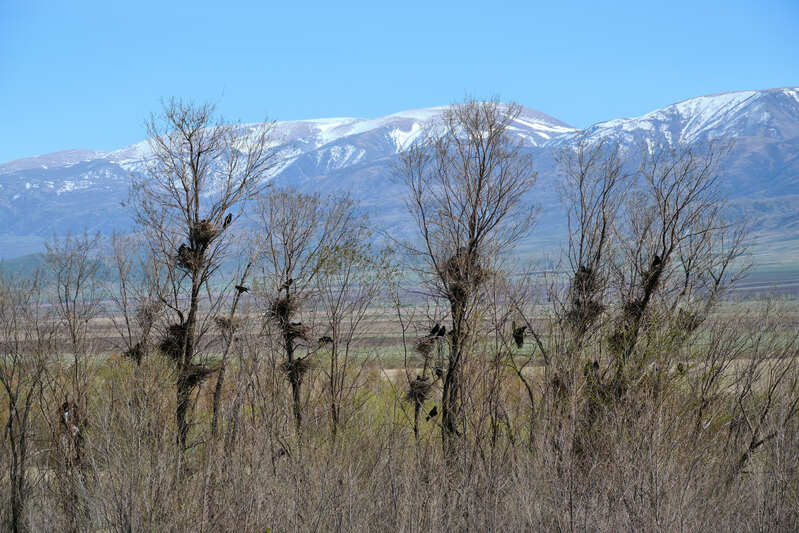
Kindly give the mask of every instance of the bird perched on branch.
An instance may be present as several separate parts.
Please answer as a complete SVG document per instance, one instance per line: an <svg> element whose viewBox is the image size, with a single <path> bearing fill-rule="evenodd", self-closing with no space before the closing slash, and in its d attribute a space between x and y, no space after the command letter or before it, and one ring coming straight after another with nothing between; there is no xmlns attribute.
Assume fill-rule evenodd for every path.
<svg viewBox="0 0 799 533"><path fill-rule="evenodd" d="M318 344L321 345L329 344L333 342L333 341L332 337L326 335L321 337L318 340Z"/></svg>
<svg viewBox="0 0 799 533"><path fill-rule="evenodd" d="M514 341L518 348L522 348L524 344L524 334L527 327L526 325L519 326L517 327L515 320L512 324L513 333L513 337Z"/></svg>
<svg viewBox="0 0 799 533"><path fill-rule="evenodd" d="M438 332L440 328L441 327L439 323L436 323L434 327L431 329L430 334L431 336L435 336Z"/></svg>
<svg viewBox="0 0 799 533"><path fill-rule="evenodd" d="M232 221L232 214L230 213L228 213L223 222L223 229L225 229L229 226Z"/></svg>
<svg viewBox="0 0 799 533"><path fill-rule="evenodd" d="M279 290L288 290L289 287L293 284L294 280L293 278L289 278L280 286Z"/></svg>
<svg viewBox="0 0 799 533"><path fill-rule="evenodd" d="M446 327L442 325L438 331L436 333L436 337L443 337L446 333Z"/></svg>
<svg viewBox="0 0 799 533"><path fill-rule="evenodd" d="M235 288L236 291L240 294L249 292L250 289L248 287L241 285L236 285Z"/></svg>

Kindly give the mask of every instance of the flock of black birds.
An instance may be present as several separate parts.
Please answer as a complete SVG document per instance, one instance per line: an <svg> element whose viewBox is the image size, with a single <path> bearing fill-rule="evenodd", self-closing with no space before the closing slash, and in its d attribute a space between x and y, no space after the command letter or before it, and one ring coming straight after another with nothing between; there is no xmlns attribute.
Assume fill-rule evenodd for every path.
<svg viewBox="0 0 799 533"><path fill-rule="evenodd" d="M524 345L524 341L525 333L527 329L527 325L518 325L514 320L512 323L512 336L516 345L520 350ZM426 338L429 339L438 339L444 337L447 333L446 327L437 322L430 331ZM443 378L443 367L441 361L437 361L433 367L433 372L437 380ZM434 405L425 417L426 422L434 418L438 415L438 410L437 405ZM417 376L417 381L426 381L427 377Z"/></svg>
<svg viewBox="0 0 799 533"><path fill-rule="evenodd" d="M429 337L443 337L446 333L446 327L437 323L436 323L434 327L431 329Z"/></svg>

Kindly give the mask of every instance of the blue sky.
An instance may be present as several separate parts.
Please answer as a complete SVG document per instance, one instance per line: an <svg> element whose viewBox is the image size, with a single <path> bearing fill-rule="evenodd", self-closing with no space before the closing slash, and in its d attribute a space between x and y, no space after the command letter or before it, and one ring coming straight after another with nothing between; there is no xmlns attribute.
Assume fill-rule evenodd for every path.
<svg viewBox="0 0 799 533"><path fill-rule="evenodd" d="M137 2L0 0L0 161L71 148L115 149L143 139L143 120L158 107L161 97L177 96L199 101L216 101L225 118L250 122L268 118L282 120L334 116L380 116L401 110L447 104L470 94L479 97L495 95L540 110L578 127L621 116L634 116L691 96L724 91L799 85L799 0L722 1L534 2L438 2L432 1L302 2L141 0Z"/></svg>

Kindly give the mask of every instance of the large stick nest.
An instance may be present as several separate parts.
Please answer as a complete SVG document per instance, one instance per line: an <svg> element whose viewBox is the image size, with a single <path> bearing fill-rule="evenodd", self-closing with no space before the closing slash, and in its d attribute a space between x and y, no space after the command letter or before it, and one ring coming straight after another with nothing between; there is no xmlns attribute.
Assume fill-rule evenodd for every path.
<svg viewBox="0 0 799 533"><path fill-rule="evenodd" d="M446 280L450 298L456 301L465 302L472 293L484 282L489 272L481 266L478 252L474 251L470 252L465 247L461 247L445 262L443 270Z"/></svg>
<svg viewBox="0 0 799 533"><path fill-rule="evenodd" d="M605 308L598 298L600 283L597 273L592 268L580 265L575 273L570 293L571 304L567 316L569 323L574 327L580 329L586 329L596 321Z"/></svg>
<svg viewBox="0 0 799 533"><path fill-rule="evenodd" d="M182 243L177 252L176 259L176 264L181 268L188 271L198 270L202 265L203 257L203 253L202 249L187 246Z"/></svg>
<svg viewBox="0 0 799 533"><path fill-rule="evenodd" d="M295 383L301 383L306 373L310 370L312 363L309 356L298 358L291 361L285 361L280 365L280 369L285 373L289 381Z"/></svg>
<svg viewBox="0 0 799 533"><path fill-rule="evenodd" d="M138 366L141 362L146 352L146 347L142 341L140 341L126 350L123 355L135 361Z"/></svg>
<svg viewBox="0 0 799 533"><path fill-rule="evenodd" d="M307 341L309 339L310 331L309 327L299 322L292 322L286 325L285 325L283 329L286 336L293 340L295 339L299 339Z"/></svg>
<svg viewBox="0 0 799 533"><path fill-rule="evenodd" d="M415 402L415 404L420 406L424 404L429 397L432 390L433 384L427 377L417 376L414 380L410 381L408 390L406 394L406 400Z"/></svg>
<svg viewBox="0 0 799 533"><path fill-rule="evenodd" d="M220 232L214 224L205 219L204 219L194 224L192 224L189 237L193 248L198 249L206 248L210 244L212 240L218 236Z"/></svg>
<svg viewBox="0 0 799 533"><path fill-rule="evenodd" d="M266 314L267 318L283 328L290 324L291 319L300 308L293 298L285 297L279 297L274 299L273 299Z"/></svg>
<svg viewBox="0 0 799 533"><path fill-rule="evenodd" d="M181 377L185 382L188 387L192 389L199 385L214 373L218 371L220 367L208 367L196 364L190 364L182 373Z"/></svg>
<svg viewBox="0 0 799 533"><path fill-rule="evenodd" d="M426 358L430 356L437 343L438 338L434 336L425 336L417 340L415 346L415 350L420 354Z"/></svg>
<svg viewBox="0 0 799 533"><path fill-rule="evenodd" d="M185 324L177 323L168 326L167 330L164 335L159 345L160 350L167 356L174 361L178 362L182 361L185 340L187 329Z"/></svg>

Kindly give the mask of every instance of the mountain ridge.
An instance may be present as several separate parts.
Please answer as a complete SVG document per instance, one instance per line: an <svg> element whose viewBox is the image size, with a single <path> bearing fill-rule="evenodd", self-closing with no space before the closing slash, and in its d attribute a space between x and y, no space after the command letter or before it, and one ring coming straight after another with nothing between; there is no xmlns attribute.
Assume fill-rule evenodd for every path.
<svg viewBox="0 0 799 533"><path fill-rule="evenodd" d="M546 211L527 249L552 249L564 236L564 226L559 221L558 174L554 164L554 154L581 135L616 140L624 147L661 142L701 142L720 138L736 140L723 170L737 210L753 220L762 250L799 262L799 250L791 250L797 239L787 233L799 226L799 206L783 200L799 193L799 87L785 87L755 91L732 91L686 99L635 117L614 119L578 129L535 109L523 107L510 129L536 161L540 176L534 195ZM0 163L0 257L15 257L40 250L44 240L57 231L130 230L130 213L119 207L127 198L131 173L141 172L149 150L146 140L112 151L73 149ZM347 192L373 212L378 220L411 233L403 216L402 188L391 177L392 160L438 118L447 105L433 108L407 110L376 118L338 117L276 122L273 141L277 165L269 180L323 194ZM264 127L264 122L239 125L240 135L249 135Z"/></svg>

